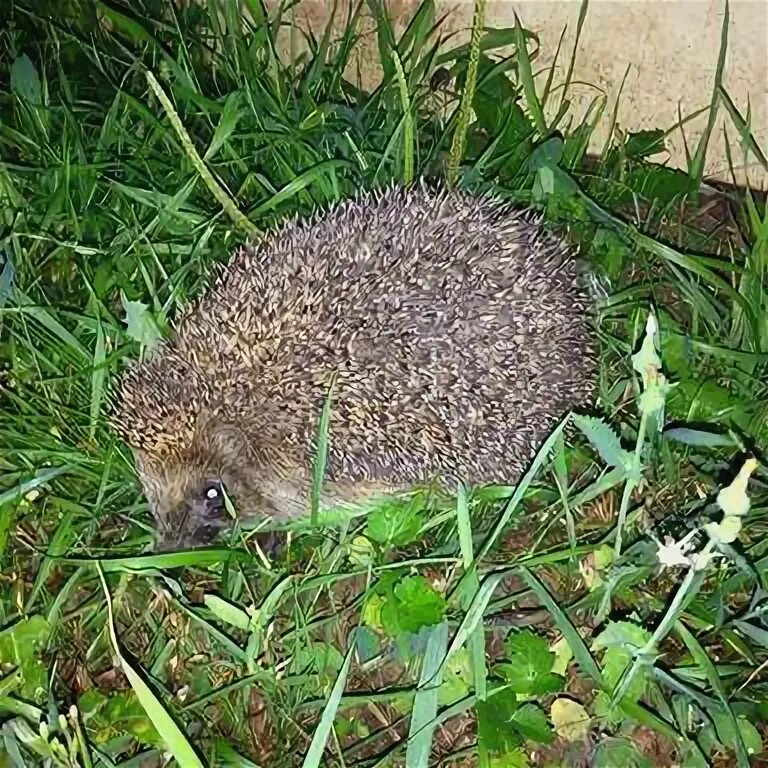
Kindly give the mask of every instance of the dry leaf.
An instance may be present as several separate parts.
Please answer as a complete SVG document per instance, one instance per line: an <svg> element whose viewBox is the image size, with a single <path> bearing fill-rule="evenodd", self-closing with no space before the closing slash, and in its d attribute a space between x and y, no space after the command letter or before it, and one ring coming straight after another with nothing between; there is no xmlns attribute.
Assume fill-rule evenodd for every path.
<svg viewBox="0 0 768 768"><path fill-rule="evenodd" d="M587 736L590 725L590 716L581 704L569 698L560 697L552 703L550 711L550 718L559 737L572 742L583 740Z"/></svg>
<svg viewBox="0 0 768 768"><path fill-rule="evenodd" d="M550 649L555 655L555 659L551 672L565 677L570 660L573 658L573 653L565 637L562 637L551 645Z"/></svg>

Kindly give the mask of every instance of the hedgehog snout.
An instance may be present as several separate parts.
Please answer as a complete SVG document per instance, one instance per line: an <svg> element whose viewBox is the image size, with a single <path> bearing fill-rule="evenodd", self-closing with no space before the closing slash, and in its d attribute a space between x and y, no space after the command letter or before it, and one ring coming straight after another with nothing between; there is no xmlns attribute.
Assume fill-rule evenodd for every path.
<svg viewBox="0 0 768 768"><path fill-rule="evenodd" d="M207 481L207 482L166 517L166 524L159 526L158 550L165 551L194 547L209 544L226 525L226 516L224 502L224 491L220 481Z"/></svg>
<svg viewBox="0 0 768 768"><path fill-rule="evenodd" d="M189 532L193 539L199 543L206 543L212 540L225 525L224 491L221 482L217 481L206 481L197 497L186 502L189 508L187 518Z"/></svg>

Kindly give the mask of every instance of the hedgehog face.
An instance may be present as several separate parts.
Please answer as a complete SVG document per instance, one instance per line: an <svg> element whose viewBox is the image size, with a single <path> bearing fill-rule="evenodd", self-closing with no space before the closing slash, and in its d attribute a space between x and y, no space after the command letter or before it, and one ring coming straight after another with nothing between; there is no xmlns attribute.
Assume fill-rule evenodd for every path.
<svg viewBox="0 0 768 768"><path fill-rule="evenodd" d="M166 519L165 527L158 527L158 550L164 551L194 547L211 543L226 525L227 515L224 503L224 484L217 478L211 478L203 483L183 500Z"/></svg>
<svg viewBox="0 0 768 768"><path fill-rule="evenodd" d="M178 549L209 544L231 521L224 504L225 495L231 496L236 503L239 497L249 499L253 494L247 447L239 430L209 425L196 430L193 441L177 450L154 452L146 448L135 450L136 466L157 527L157 547L161 550Z"/></svg>
<svg viewBox="0 0 768 768"><path fill-rule="evenodd" d="M266 451L265 446L253 446L239 428L209 420L198 424L189 440L172 448L165 444L134 448L136 467L157 527L157 548L164 551L208 545L233 522L224 504L225 496L230 498L239 520L245 523L265 518L281 520L302 515L307 509L311 480L295 461L289 461L284 451Z"/></svg>
<svg viewBox="0 0 768 768"><path fill-rule="evenodd" d="M144 453L136 452L136 463L142 485L156 523L157 533L156 548L161 551L186 548L209 544L227 524L227 513L224 506L225 484L219 473L206 461L190 460L190 457L180 457L175 460L166 457L162 463Z"/></svg>

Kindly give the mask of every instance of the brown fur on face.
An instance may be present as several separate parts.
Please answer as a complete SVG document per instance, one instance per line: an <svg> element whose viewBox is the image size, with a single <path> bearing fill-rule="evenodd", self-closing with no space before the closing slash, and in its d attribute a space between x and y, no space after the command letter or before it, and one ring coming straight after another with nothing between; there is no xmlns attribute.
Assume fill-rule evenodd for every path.
<svg viewBox="0 0 768 768"><path fill-rule="evenodd" d="M281 468L273 459L266 464L266 453L260 457L237 427L208 422L195 429L188 444L164 450L135 449L137 471L157 525L158 548L168 550L209 543L233 521L222 503L211 504L206 495L212 484L218 484L232 501L240 520L246 522L269 517L280 520L301 515L305 511L309 490L309 478L302 480L296 467L289 473L287 467Z"/></svg>
<svg viewBox="0 0 768 768"><path fill-rule="evenodd" d="M135 450L137 471L157 525L157 549L164 551L208 544L233 521L223 503L212 503L205 495L213 484L218 484L232 501L239 520L244 523L270 518L278 522L304 515L309 511L311 496L311 476L278 452L250 445L243 432L234 427L210 421L196 430L190 443L182 450L151 452ZM354 505L368 498L400 490L380 483L329 483L323 488L321 503L323 507Z"/></svg>

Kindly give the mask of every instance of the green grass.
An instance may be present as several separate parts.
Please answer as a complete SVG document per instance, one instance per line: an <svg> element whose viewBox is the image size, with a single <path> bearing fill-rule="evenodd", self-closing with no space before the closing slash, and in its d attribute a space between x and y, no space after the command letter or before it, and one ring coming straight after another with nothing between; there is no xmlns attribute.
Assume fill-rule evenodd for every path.
<svg viewBox="0 0 768 768"><path fill-rule="evenodd" d="M586 157L587 143L607 104L598 100L580 125L567 112L573 55L563 85L540 71L534 39L522 26L477 32L474 46L438 47L440 30L433 3L426 0L399 34L374 2L352 9L341 33L306 38L308 52L285 64L275 54L281 16L266 16L258 0L178 4L147 0L131 4L21 0L4 11L0 136L0 543L4 565L0 605L0 764L10 766L154 766L168 752L180 766L332 766L525 765L661 765L661 754L687 766L751 764L768 734L768 626L764 619L768 572L766 472L760 465L750 476L748 513L721 495L722 526L717 528L718 493L736 478L750 450L761 460L766 438L768 213L758 195L730 193L713 215L699 190L716 109L729 116L731 147L768 165L749 129L749 113L723 90L724 48L718 60L704 136L681 172L651 162L669 134L688 125L612 138L599 158ZM151 554L151 524L125 448L104 426L110 383L125 360L145 354L184 303L202 289L212 269L249 235L373 184L456 172L456 183L538 207L554 225L564 226L609 287L601 318L601 419L565 418L517 488L458 489L458 497L424 493L335 526L303 523L277 560L266 560L245 537L202 552ZM374 9L384 82L364 93L346 76L361 17ZM700 568L659 568L656 540L682 539L690 528L700 529L693 549L722 555ZM429 87L441 66L452 76L445 88ZM314 475L317 494L326 457L321 449ZM659 333L644 333L652 310Z"/></svg>

